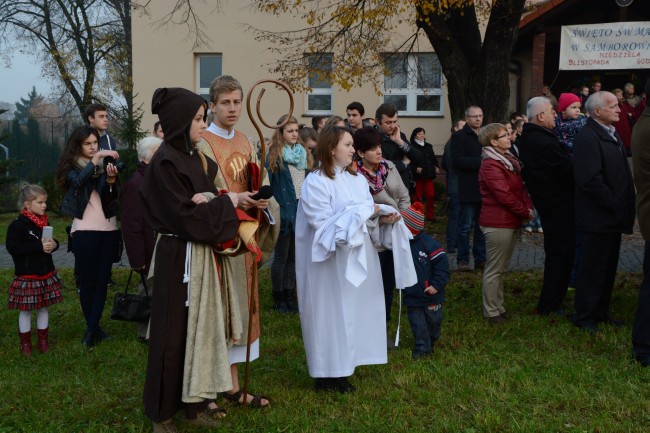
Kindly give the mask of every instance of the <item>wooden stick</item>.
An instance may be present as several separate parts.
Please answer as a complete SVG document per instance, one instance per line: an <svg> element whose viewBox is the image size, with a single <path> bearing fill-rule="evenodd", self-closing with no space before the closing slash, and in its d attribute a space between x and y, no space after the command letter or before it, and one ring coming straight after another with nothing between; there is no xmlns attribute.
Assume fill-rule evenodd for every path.
<svg viewBox="0 0 650 433"><path fill-rule="evenodd" d="M264 119L261 113L261 99L266 89L261 88L256 105L256 113L258 118L263 125L272 129L278 129L285 125L291 116L294 108L294 101L291 89L285 84L279 81L270 79L263 79L256 82L251 88L248 93L246 103L248 116L257 132L260 142L260 156L259 185L261 188L264 177L264 166L266 155L266 145L262 132L253 115L250 103L253 90L259 85L265 83L271 83L279 86L287 92L290 100L290 108L286 120L278 125L269 125ZM248 404L248 391L250 360L250 355L252 332L252 319L255 307L257 303L257 292L255 289L258 284L258 268L257 263L253 263L251 289L248 301L248 319L247 342L245 368L245 374L243 390L243 408L247 410ZM255 240L258 244L259 236L259 231L255 231ZM261 210L257 208L257 220L260 221Z"/></svg>

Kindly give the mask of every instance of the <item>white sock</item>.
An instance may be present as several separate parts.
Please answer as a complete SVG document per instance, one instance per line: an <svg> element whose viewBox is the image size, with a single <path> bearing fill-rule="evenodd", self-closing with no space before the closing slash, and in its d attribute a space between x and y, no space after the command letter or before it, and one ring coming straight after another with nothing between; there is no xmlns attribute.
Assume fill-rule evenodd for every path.
<svg viewBox="0 0 650 433"><path fill-rule="evenodd" d="M19 313L19 331L22 333L29 332L31 329L31 311L25 311L21 310Z"/></svg>
<svg viewBox="0 0 650 433"><path fill-rule="evenodd" d="M49 317L48 308L44 307L37 310L37 329L41 329L40 330L48 328Z"/></svg>

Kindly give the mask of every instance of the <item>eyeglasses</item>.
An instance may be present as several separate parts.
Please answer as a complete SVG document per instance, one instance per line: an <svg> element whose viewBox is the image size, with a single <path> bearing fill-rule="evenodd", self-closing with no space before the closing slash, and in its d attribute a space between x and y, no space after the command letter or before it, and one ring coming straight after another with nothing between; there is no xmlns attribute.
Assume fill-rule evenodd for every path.
<svg viewBox="0 0 650 433"><path fill-rule="evenodd" d="M543 111L537 114L539 115L546 114L546 113L550 114L554 116L558 115L557 114L555 110L552 110L548 111Z"/></svg>
<svg viewBox="0 0 650 433"><path fill-rule="evenodd" d="M507 133L503 134L499 136L496 137L497 140L502 139L500 138L508 137L508 135L510 134Z"/></svg>

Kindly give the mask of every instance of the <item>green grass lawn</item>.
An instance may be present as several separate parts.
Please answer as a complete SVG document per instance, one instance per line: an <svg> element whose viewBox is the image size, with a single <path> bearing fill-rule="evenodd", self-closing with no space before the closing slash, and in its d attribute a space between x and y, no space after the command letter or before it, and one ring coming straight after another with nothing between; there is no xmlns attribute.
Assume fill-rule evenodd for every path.
<svg viewBox="0 0 650 433"><path fill-rule="evenodd" d="M67 235L64 228L72 223L72 217L60 216L54 212L47 212L49 223L53 228L54 237L60 242L67 242ZM6 237L7 229L11 222L18 216L19 212L15 212L13 213L4 213L0 214L0 244L4 244L6 241Z"/></svg>
<svg viewBox="0 0 650 433"><path fill-rule="evenodd" d="M617 281L612 302L612 315L625 319L628 325L622 328L605 327L599 336L587 335L561 319L531 316L541 278L540 272L517 272L507 275L505 303L513 318L506 326L489 325L481 316L480 277L478 273L454 274L448 293L442 337L433 356L414 363L410 356L412 337L405 313L402 318L402 339L399 349L390 352L388 365L359 367L351 380L359 391L350 395L316 394L308 376L298 316L272 312L268 271L262 273L262 325L261 358L251 365L251 389L272 397L272 409L247 411L227 405L228 415L219 431L228 432L558 432L650 432L650 371L630 362L631 328L640 276L621 273ZM151 432L151 425L142 413L141 397L148 349L136 341L134 324L111 321L108 316L114 291L110 291L103 327L116 338L88 352L80 344L84 325L70 270L64 270L65 302L51 307L52 353L25 359L18 354L17 312L0 309L0 432ZM7 288L11 278L11 269L0 272L0 283ZM127 273L123 268L113 274L123 284ZM574 295L570 293L566 302L569 309Z"/></svg>

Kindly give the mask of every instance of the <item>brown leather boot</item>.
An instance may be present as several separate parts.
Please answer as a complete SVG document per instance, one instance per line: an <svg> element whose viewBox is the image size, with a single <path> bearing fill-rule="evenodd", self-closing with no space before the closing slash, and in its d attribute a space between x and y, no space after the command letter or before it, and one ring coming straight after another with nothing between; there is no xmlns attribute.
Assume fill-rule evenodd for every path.
<svg viewBox="0 0 650 433"><path fill-rule="evenodd" d="M38 329L37 331L38 343L37 345L38 349L41 353L45 353L49 352L49 348L48 331L49 327L44 329Z"/></svg>
<svg viewBox="0 0 650 433"><path fill-rule="evenodd" d="M19 332L20 342L20 351L21 355L26 356L31 356L32 352L31 331L26 332L23 333Z"/></svg>

